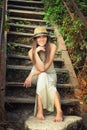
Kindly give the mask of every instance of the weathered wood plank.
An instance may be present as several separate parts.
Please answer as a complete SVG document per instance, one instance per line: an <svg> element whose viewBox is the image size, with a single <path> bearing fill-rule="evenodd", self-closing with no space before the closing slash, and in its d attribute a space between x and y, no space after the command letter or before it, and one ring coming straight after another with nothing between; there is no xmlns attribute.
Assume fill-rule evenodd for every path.
<svg viewBox="0 0 87 130"><path fill-rule="evenodd" d="M17 9L30 10L40 10L38 11L43 10L45 10L43 8L35 7L23 6L10 4L9 3L8 8L13 9Z"/></svg>
<svg viewBox="0 0 87 130"><path fill-rule="evenodd" d="M6 82L6 86L17 87L23 87L23 84L25 83L21 82ZM73 86L70 84L57 84L57 88L69 88Z"/></svg>
<svg viewBox="0 0 87 130"><path fill-rule="evenodd" d="M32 0L34 1L30 0L8 0L11 2L18 2L23 3L21 2L29 4L27 3L31 3L30 4L32 3L35 4L33 3L38 4L43 4L43 2L41 1L36 1Z"/></svg>
<svg viewBox="0 0 87 130"><path fill-rule="evenodd" d="M33 33L25 33L19 32L11 31L7 33L9 34L7 35L14 35L18 36L29 37L29 38L33 37ZM52 38L56 38L56 37L52 35L53 36L49 36Z"/></svg>
<svg viewBox="0 0 87 130"><path fill-rule="evenodd" d="M20 27L24 28L33 29L33 30L38 26L33 25L29 25L19 24L12 23L8 23L9 26ZM55 30L51 27L47 27L47 30L53 30L51 31Z"/></svg>
<svg viewBox="0 0 87 130"><path fill-rule="evenodd" d="M45 20L35 19L30 18L32 19L25 18L15 17L9 17L9 20L14 20L23 21L32 22L36 22L34 23L38 22L42 23L46 23L46 21Z"/></svg>
<svg viewBox="0 0 87 130"><path fill-rule="evenodd" d="M32 46L24 44L17 43L11 42L7 44L9 45L18 46L23 48L27 48L31 49Z"/></svg>
<svg viewBox="0 0 87 130"><path fill-rule="evenodd" d="M36 15L41 16L39 15L43 16L44 14L44 12L39 11L41 12L30 11L18 10L14 9L16 10L10 9L8 9L8 12L11 13L17 13L22 14L20 13L31 15Z"/></svg>
<svg viewBox="0 0 87 130"><path fill-rule="evenodd" d="M34 97L30 97L30 96L26 98L14 97L13 96L11 97L12 96L8 97L8 95L5 99L5 102L10 103L34 103L35 102L35 98Z"/></svg>
<svg viewBox="0 0 87 130"><path fill-rule="evenodd" d="M22 66L18 65L7 65L7 69L11 69L24 70L31 70L32 66L24 66L20 65ZM61 68L55 68L56 72L62 72L69 73L68 69L63 68L65 69Z"/></svg>
<svg viewBox="0 0 87 130"><path fill-rule="evenodd" d="M11 97L7 96L5 98L5 102L10 103L35 103L35 97L31 96L29 96L25 98L23 97L24 98L20 97L9 96ZM62 105L72 105L72 106L76 104L78 104L79 100L75 99L69 99L71 100L64 99L66 100L62 99L61 102Z"/></svg>

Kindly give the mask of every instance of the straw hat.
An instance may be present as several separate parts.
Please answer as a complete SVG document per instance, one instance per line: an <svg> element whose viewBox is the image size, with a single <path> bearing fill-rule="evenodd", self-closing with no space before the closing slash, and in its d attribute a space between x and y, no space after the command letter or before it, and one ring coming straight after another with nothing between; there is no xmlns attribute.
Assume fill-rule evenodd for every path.
<svg viewBox="0 0 87 130"><path fill-rule="evenodd" d="M42 26L38 26L40 27L36 27L34 31L34 35L33 38L36 38L42 35L49 36L48 31L47 33L46 27Z"/></svg>

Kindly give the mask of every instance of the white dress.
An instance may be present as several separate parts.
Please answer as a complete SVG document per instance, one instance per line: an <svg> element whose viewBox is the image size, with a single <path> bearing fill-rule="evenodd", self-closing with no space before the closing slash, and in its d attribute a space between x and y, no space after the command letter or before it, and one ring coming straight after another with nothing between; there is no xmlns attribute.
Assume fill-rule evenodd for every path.
<svg viewBox="0 0 87 130"><path fill-rule="evenodd" d="M50 67L46 72L42 72L42 73L38 75L33 77L32 84L35 84L36 86L36 95L38 94L41 98L43 107L43 109L45 109L51 112L55 111L54 110L54 96L56 91L57 91L56 87L57 77L55 69L53 63L52 63ZM34 116L36 115L37 111L37 96L36 96L35 105L34 112ZM45 57L44 53L40 53L40 56L44 63ZM36 70L35 66L34 65L31 71L31 73Z"/></svg>

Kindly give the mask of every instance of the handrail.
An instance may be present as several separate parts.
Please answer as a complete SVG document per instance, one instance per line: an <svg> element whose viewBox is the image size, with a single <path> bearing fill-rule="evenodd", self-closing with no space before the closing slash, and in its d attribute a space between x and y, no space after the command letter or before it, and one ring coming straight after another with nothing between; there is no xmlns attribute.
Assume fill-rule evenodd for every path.
<svg viewBox="0 0 87 130"><path fill-rule="evenodd" d="M71 3L73 7L80 19L83 23L87 30L87 21L85 17L78 7L76 3L75 4L74 0L70 0L70 4ZM68 12L72 20L74 20L74 18L67 4L67 1L66 0L62 0L62 1Z"/></svg>
<svg viewBox="0 0 87 130"><path fill-rule="evenodd" d="M87 28L87 21L85 17L78 7L76 3L75 4L74 0L70 0L71 4L72 2L73 8L74 8L76 12L79 16L85 27Z"/></svg>
<svg viewBox="0 0 87 130"><path fill-rule="evenodd" d="M63 3L66 8L68 13L70 16L72 20L73 21L74 21L74 17L71 12L70 9L67 4L65 0L62 0Z"/></svg>
<svg viewBox="0 0 87 130"><path fill-rule="evenodd" d="M7 4L8 0L2 0L2 15L1 20L0 33L0 90L4 90L5 86L5 78L6 70L5 72L6 66L6 32L4 30L5 21L8 19L6 19L7 13Z"/></svg>
<svg viewBox="0 0 87 130"><path fill-rule="evenodd" d="M1 21L0 34L0 51L2 48L2 41L4 33L4 27L5 19L6 7L7 0L3 0L2 3L2 14Z"/></svg>

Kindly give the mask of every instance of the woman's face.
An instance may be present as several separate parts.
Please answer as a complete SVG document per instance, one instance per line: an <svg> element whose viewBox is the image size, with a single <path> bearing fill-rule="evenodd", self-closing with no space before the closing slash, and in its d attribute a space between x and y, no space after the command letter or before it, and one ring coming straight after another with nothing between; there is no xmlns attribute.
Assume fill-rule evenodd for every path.
<svg viewBox="0 0 87 130"><path fill-rule="evenodd" d="M47 42L47 36L42 35L42 36L37 37L37 39L36 40L38 45L41 46L45 46L45 45Z"/></svg>

